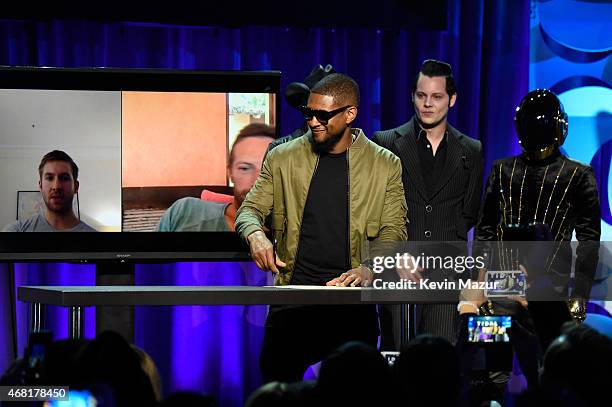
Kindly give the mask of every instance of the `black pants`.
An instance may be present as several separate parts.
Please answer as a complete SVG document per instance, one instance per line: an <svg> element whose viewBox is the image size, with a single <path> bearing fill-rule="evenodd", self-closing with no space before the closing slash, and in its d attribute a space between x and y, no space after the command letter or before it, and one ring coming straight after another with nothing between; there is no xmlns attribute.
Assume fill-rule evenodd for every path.
<svg viewBox="0 0 612 407"><path fill-rule="evenodd" d="M449 341L452 345L456 342L457 332L460 321L457 311L457 304L446 304L428 303L426 304L419 304L415 305L416 310L415 314L416 335L424 334L428 334L442 337Z"/></svg>
<svg viewBox="0 0 612 407"><path fill-rule="evenodd" d="M265 334L260 360L260 366L264 383L272 381L291 382L302 380L305 370L311 365L323 359L331 352L339 346L350 341L361 341L372 346L376 347L379 333L376 309L374 305L359 305L321 306L271 306L266 323Z"/></svg>

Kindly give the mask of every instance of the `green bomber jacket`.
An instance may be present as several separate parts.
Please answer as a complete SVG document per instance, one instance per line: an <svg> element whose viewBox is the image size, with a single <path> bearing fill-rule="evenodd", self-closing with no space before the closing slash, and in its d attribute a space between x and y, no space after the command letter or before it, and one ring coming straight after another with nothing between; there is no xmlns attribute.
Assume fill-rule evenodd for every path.
<svg viewBox="0 0 612 407"><path fill-rule="evenodd" d="M302 217L311 180L318 164L318 156L312 149L310 140L313 134L309 131L303 136L278 146L269 152L265 159L259 176L237 213L236 230L244 240L256 230L261 230L267 216L271 213L274 238L278 257L287 264L275 278L275 285L286 285L290 283L295 264L300 237ZM349 197L350 214L349 218L351 266L356 269L364 260L364 245L368 240L391 241L407 240L406 222L407 210L402 181L401 166L399 158L389 151L368 140L361 129L352 129L354 140L348 151Z"/></svg>

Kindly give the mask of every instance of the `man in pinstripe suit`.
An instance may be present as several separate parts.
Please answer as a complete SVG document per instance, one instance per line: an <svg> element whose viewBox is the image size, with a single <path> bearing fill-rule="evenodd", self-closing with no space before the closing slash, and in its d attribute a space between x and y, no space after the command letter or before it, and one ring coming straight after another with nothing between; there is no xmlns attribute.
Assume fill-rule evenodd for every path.
<svg viewBox="0 0 612 407"><path fill-rule="evenodd" d="M372 140L394 152L401 160L403 168L403 181L408 209L408 235L410 240L426 242L467 240L467 233L476 223L480 204L483 170L481 143L461 133L447 123L447 113L456 103L457 93L450 65L437 60L425 60L414 84L412 93L415 115L410 121L394 129L374 133ZM456 337L457 319L456 304L423 304L416 307L414 326L417 334L424 333L439 335L453 342ZM419 272L406 276L412 279L421 279Z"/></svg>

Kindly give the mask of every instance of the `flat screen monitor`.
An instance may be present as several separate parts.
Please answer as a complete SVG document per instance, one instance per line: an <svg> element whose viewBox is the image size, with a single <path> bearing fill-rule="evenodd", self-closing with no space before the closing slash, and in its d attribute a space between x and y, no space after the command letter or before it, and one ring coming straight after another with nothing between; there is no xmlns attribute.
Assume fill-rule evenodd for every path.
<svg viewBox="0 0 612 407"><path fill-rule="evenodd" d="M67 261L90 262L116 261L143 262L165 260L223 260L248 258L247 247L232 230L231 214L232 202L244 198L254 174L258 172L267 145L278 132L280 72L147 70L94 68L83 69L0 67L0 231L0 261Z"/></svg>

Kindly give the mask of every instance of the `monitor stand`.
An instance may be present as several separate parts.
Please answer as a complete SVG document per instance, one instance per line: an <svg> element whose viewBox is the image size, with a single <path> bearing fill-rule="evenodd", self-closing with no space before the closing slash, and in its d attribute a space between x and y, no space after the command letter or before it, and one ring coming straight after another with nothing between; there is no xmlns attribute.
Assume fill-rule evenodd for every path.
<svg viewBox="0 0 612 407"><path fill-rule="evenodd" d="M9 331L11 334L11 338L10 343L7 343L10 349L10 353L15 361L18 357L17 324L16 298L15 275L14 263L0 263L0 284L6 287L6 290L1 290L3 295L8 296L9 306L8 312L10 315L10 326Z"/></svg>
<svg viewBox="0 0 612 407"><path fill-rule="evenodd" d="M99 333L106 330L111 330L119 333L130 343L134 343L134 306L115 306L111 307L99 306L96 309L96 332ZM135 281L135 264L124 262L114 262L110 263L102 263L96 264L96 285L101 286L123 286L134 285Z"/></svg>

